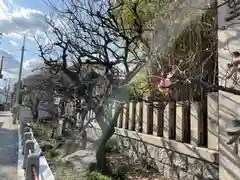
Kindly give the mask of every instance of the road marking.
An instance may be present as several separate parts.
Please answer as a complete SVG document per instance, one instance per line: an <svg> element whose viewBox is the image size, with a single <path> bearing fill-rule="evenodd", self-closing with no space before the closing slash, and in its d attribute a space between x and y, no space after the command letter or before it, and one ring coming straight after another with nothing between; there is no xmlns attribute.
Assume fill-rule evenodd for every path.
<svg viewBox="0 0 240 180"><path fill-rule="evenodd" d="M0 129L1 129L4 123L5 122L0 122Z"/></svg>

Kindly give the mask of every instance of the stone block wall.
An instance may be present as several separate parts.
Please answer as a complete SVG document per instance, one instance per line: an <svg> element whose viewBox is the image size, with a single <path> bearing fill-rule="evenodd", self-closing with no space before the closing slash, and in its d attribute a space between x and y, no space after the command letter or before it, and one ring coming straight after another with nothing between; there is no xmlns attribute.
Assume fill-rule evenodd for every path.
<svg viewBox="0 0 240 180"><path fill-rule="evenodd" d="M110 145L119 150L121 154L124 154L137 161L139 161L144 165L149 165L157 169L160 174L166 177L170 180L219 180L218 159L218 151L213 151L209 149L205 148L201 152L185 144L175 141L167 142L163 137L163 141L158 137L150 136L152 135L143 134L127 130L116 128L115 135L112 137ZM97 139L101 137L102 133L97 124L93 124L92 128L87 128L87 138L97 142ZM191 151L195 157L188 155ZM145 139L143 140L139 140L135 137L142 137L138 139ZM201 158L196 158L196 156L203 157ZM163 143L169 143L165 145L164 147ZM209 158L209 161L205 160ZM184 149L184 147L188 149ZM179 151L175 150L178 149Z"/></svg>
<svg viewBox="0 0 240 180"><path fill-rule="evenodd" d="M211 180L215 180L219 179L218 166L217 164L212 163L198 159L176 152L162 148L140 141L123 136L115 135L113 138L117 144L117 148L123 153L136 160L139 160L150 165L155 168L159 171L159 173L172 180Z"/></svg>

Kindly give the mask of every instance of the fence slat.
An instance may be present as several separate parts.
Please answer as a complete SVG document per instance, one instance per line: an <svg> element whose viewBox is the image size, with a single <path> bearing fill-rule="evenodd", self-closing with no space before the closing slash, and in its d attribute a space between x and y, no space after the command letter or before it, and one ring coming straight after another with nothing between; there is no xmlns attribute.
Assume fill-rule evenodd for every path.
<svg viewBox="0 0 240 180"><path fill-rule="evenodd" d="M135 131L136 121L136 106L137 104L134 100L131 104L131 108L132 106L131 111L131 125L130 129L133 131Z"/></svg>
<svg viewBox="0 0 240 180"><path fill-rule="evenodd" d="M125 114L124 115L124 127L125 129L129 129L129 103L126 103L124 107L125 107L124 110Z"/></svg>
<svg viewBox="0 0 240 180"><path fill-rule="evenodd" d="M163 107L162 103L158 103L157 114L157 136L162 137L163 137L164 123L164 105Z"/></svg>
<svg viewBox="0 0 240 180"><path fill-rule="evenodd" d="M139 109L138 124L138 132L140 132L140 134L143 130L143 102L140 102L138 103Z"/></svg>
<svg viewBox="0 0 240 180"><path fill-rule="evenodd" d="M217 150L220 148L218 147L219 143L218 137L219 131L219 113L218 115L219 109L218 96L218 92L211 92L213 93L208 93L208 101L207 99L208 105L208 146L206 146L210 149Z"/></svg>
<svg viewBox="0 0 240 180"><path fill-rule="evenodd" d="M118 123L118 127L121 128L123 127L123 119L124 109L123 111L124 107L122 105L121 110L119 116Z"/></svg>
<svg viewBox="0 0 240 180"><path fill-rule="evenodd" d="M205 147L207 146L208 134L208 124L207 103L207 97L206 95L202 95L201 100L202 101L198 102L198 145L201 146Z"/></svg>
<svg viewBox="0 0 240 180"><path fill-rule="evenodd" d="M182 142L182 137L183 131L182 126L183 122L182 113L182 104L184 104L180 101L181 102L177 102L176 105L176 141Z"/></svg>
<svg viewBox="0 0 240 180"><path fill-rule="evenodd" d="M194 101L191 101L190 105L191 104L190 110L191 114L190 120L191 128L190 127L191 131L191 139L190 143L195 146L199 145L198 144L198 120L199 122L198 117L198 102Z"/></svg>
<svg viewBox="0 0 240 180"><path fill-rule="evenodd" d="M168 133L169 139L175 139L176 137L176 102L174 101L170 102L169 103L169 131Z"/></svg>

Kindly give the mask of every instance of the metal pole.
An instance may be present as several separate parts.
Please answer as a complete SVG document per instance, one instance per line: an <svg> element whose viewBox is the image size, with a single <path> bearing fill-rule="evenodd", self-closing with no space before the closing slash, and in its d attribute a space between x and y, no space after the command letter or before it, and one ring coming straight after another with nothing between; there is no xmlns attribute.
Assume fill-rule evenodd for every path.
<svg viewBox="0 0 240 180"><path fill-rule="evenodd" d="M6 98L7 90L7 80L8 79L4 78L4 83L5 81L4 88L4 95L5 99L4 100L5 104L5 108L4 108L6 111L6 102L7 96Z"/></svg>
<svg viewBox="0 0 240 180"><path fill-rule="evenodd" d="M7 87L8 79L6 78L4 78L4 83L5 81L4 88L5 94L7 90Z"/></svg>
<svg viewBox="0 0 240 180"><path fill-rule="evenodd" d="M15 101L16 108L19 104L19 99L20 95L21 83L22 69L23 65L24 53L25 40L25 36L24 35L23 42L22 51L21 55L21 59L19 71L17 86L16 95L16 103ZM16 124L16 118L14 118L13 124Z"/></svg>

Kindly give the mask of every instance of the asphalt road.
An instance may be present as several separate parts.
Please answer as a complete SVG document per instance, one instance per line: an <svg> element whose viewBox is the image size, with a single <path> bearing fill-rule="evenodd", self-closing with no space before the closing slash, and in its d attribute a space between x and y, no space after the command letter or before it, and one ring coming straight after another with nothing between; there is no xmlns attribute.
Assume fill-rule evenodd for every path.
<svg viewBox="0 0 240 180"><path fill-rule="evenodd" d="M17 180L17 167L18 153L17 155L18 149L18 139L17 126L12 124L12 116L10 112L6 112L0 111L0 180Z"/></svg>

